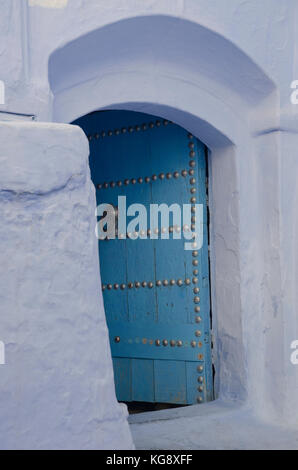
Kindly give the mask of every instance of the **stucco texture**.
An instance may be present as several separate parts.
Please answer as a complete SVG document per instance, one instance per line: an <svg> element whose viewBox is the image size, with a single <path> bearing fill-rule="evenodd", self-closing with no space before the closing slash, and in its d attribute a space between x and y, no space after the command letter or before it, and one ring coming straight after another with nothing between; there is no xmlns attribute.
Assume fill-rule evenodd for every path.
<svg viewBox="0 0 298 470"><path fill-rule="evenodd" d="M132 442L126 420L126 410L116 401L109 345L101 294L97 246L95 234L95 194L90 179L88 161L89 145L82 131L75 126L48 124L0 123L0 236L1 241L0 262L1 267L0 290L1 318L1 340L5 343L6 363L0 370L1 393L0 406L0 449L93 449L132 448Z"/></svg>

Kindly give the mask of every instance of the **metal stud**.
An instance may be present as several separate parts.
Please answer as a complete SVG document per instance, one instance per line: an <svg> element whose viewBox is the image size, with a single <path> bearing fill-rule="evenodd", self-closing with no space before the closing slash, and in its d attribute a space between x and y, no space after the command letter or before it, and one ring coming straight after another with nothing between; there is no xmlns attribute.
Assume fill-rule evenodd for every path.
<svg viewBox="0 0 298 470"><path fill-rule="evenodd" d="M197 294L199 293L200 289L197 287L196 286L193 290L194 293Z"/></svg>
<svg viewBox="0 0 298 470"><path fill-rule="evenodd" d="M174 226L170 226L169 229L169 233L173 233L174 228L172 227Z"/></svg>
<svg viewBox="0 0 298 470"><path fill-rule="evenodd" d="M133 178L132 177L131 182L133 185L136 184L136 180L137 179Z"/></svg>
<svg viewBox="0 0 298 470"><path fill-rule="evenodd" d="M125 185L129 185L129 181L130 183L129 179L125 179L124 182Z"/></svg>
<svg viewBox="0 0 298 470"><path fill-rule="evenodd" d="M190 184L192 184L192 185L196 183L196 179L195 178L191 178L190 180Z"/></svg>
<svg viewBox="0 0 298 470"><path fill-rule="evenodd" d="M131 125L128 129L129 132L132 133L134 129L133 128Z"/></svg>
<svg viewBox="0 0 298 470"><path fill-rule="evenodd" d="M162 340L163 346L167 346L168 344L168 340L164 339L163 342Z"/></svg>
<svg viewBox="0 0 298 470"><path fill-rule="evenodd" d="M186 170L182 170L181 173L182 176L185 177L187 176L187 171Z"/></svg>
<svg viewBox="0 0 298 470"><path fill-rule="evenodd" d="M136 124L135 129L137 132L141 130L141 128L138 124L137 126Z"/></svg>
<svg viewBox="0 0 298 470"><path fill-rule="evenodd" d="M163 284L164 286L168 286L169 283L168 280L163 280Z"/></svg>
<svg viewBox="0 0 298 470"><path fill-rule="evenodd" d="M202 397L198 397L197 400L198 403L202 403L203 402L203 398Z"/></svg>
<svg viewBox="0 0 298 470"><path fill-rule="evenodd" d="M198 278L196 277L195 276L192 280L193 284L197 284L198 282ZM197 286L195 289L198 289L199 292L199 288Z"/></svg>
<svg viewBox="0 0 298 470"><path fill-rule="evenodd" d="M141 283L138 281L135 282L135 287L138 288L141 286Z"/></svg>
<svg viewBox="0 0 298 470"><path fill-rule="evenodd" d="M102 285L102 290L103 292L106 288L106 285Z"/></svg>
<svg viewBox="0 0 298 470"><path fill-rule="evenodd" d="M155 181L157 180L157 175L153 174L155 175L152 175L152 180Z"/></svg>
<svg viewBox="0 0 298 470"><path fill-rule="evenodd" d="M202 373L204 369L203 365L199 365L197 368L197 371L201 373L201 371Z"/></svg>
<svg viewBox="0 0 298 470"><path fill-rule="evenodd" d="M200 330L196 330L195 332L195 336L197 337L201 337L201 331Z"/></svg>
<svg viewBox="0 0 298 470"><path fill-rule="evenodd" d="M164 179L165 177L164 173L161 173L159 176L160 179Z"/></svg>
<svg viewBox="0 0 298 470"><path fill-rule="evenodd" d="M198 378L198 382L201 383L205 382L204 381L204 380L203 376L199 376Z"/></svg>
<svg viewBox="0 0 298 470"><path fill-rule="evenodd" d="M166 127L169 123L169 121L168 120L164 120L163 123Z"/></svg>
<svg viewBox="0 0 298 470"><path fill-rule="evenodd" d="M197 276L199 272L198 269L194 269L193 272L194 275Z"/></svg>
<svg viewBox="0 0 298 470"><path fill-rule="evenodd" d="M173 279L170 280L170 285L172 286L176 284L176 281Z"/></svg>
<svg viewBox="0 0 298 470"><path fill-rule="evenodd" d="M189 153L189 156L192 158L196 157L195 156L195 151L191 150Z"/></svg>
<svg viewBox="0 0 298 470"><path fill-rule="evenodd" d="M113 286L111 285L113 284L108 284L107 287L108 290L111 290Z"/></svg>
<svg viewBox="0 0 298 470"><path fill-rule="evenodd" d="M160 127L161 123L158 119L156 122L156 126L159 127Z"/></svg>
<svg viewBox="0 0 298 470"><path fill-rule="evenodd" d="M127 287L126 286L123 282L120 286L121 290L123 290Z"/></svg>
<svg viewBox="0 0 298 470"><path fill-rule="evenodd" d="M116 291L119 287L119 284L115 283L117 284L114 284L114 288Z"/></svg>
<svg viewBox="0 0 298 470"><path fill-rule="evenodd" d="M155 341L155 345L158 346L160 346L161 343L159 339L156 339Z"/></svg>
<svg viewBox="0 0 298 470"><path fill-rule="evenodd" d="M99 139L100 136L99 133L96 133L95 135L95 139Z"/></svg>
<svg viewBox="0 0 298 470"><path fill-rule="evenodd" d="M128 283L128 288L131 289L133 288L134 284L131 282Z"/></svg>
<svg viewBox="0 0 298 470"><path fill-rule="evenodd" d="M200 310L200 306L196 306L195 308L195 312L198 313L199 313L201 309Z"/></svg>
<svg viewBox="0 0 298 470"><path fill-rule="evenodd" d="M192 168L194 168L196 164L194 160L190 160L189 162L189 166Z"/></svg>
<svg viewBox="0 0 298 470"><path fill-rule="evenodd" d="M98 190L102 189L102 184L97 184L97 186L96 186Z"/></svg>
<svg viewBox="0 0 298 470"><path fill-rule="evenodd" d="M109 186L109 185L106 181L103 185L103 186L106 190Z"/></svg>
<svg viewBox="0 0 298 470"><path fill-rule="evenodd" d="M143 178L139 177L138 179L138 183L142 184L143 182Z"/></svg>
<svg viewBox="0 0 298 470"><path fill-rule="evenodd" d="M193 187L190 189L190 193L192 194L196 193L196 189L197 188Z"/></svg>
<svg viewBox="0 0 298 470"><path fill-rule="evenodd" d="M203 392L204 390L203 386L199 386L198 389L199 392Z"/></svg>
<svg viewBox="0 0 298 470"><path fill-rule="evenodd" d="M146 287L147 286L147 282L145 281L142 282L142 287Z"/></svg>
<svg viewBox="0 0 298 470"><path fill-rule="evenodd" d="M117 335L114 339L115 342L118 343L120 342L120 337L118 336Z"/></svg>
<svg viewBox="0 0 298 470"><path fill-rule="evenodd" d="M200 297L196 296L195 298L194 296L194 303L199 303L200 301Z"/></svg>
<svg viewBox="0 0 298 470"><path fill-rule="evenodd" d="M171 173L167 173L166 176L167 179L171 179L172 178L172 174Z"/></svg>
<svg viewBox="0 0 298 470"><path fill-rule="evenodd" d="M198 252L199 251L196 250L192 251L192 255L193 257L197 257L198 256Z"/></svg>
<svg viewBox="0 0 298 470"><path fill-rule="evenodd" d="M192 142L191 141L188 145L190 149L193 149L194 147L194 143Z"/></svg>
<svg viewBox="0 0 298 470"><path fill-rule="evenodd" d="M124 126L121 130L122 134L124 134L128 131L127 130Z"/></svg>
<svg viewBox="0 0 298 470"><path fill-rule="evenodd" d="M117 181L117 186L120 187L122 186L122 181L118 180L120 181Z"/></svg>
<svg viewBox="0 0 298 470"><path fill-rule="evenodd" d="M163 283L159 280L156 281L156 286L161 286L162 284Z"/></svg>
<svg viewBox="0 0 298 470"><path fill-rule="evenodd" d="M155 123L151 122L149 124L150 129L154 128L154 124Z"/></svg>
<svg viewBox="0 0 298 470"><path fill-rule="evenodd" d="M119 135L120 134L120 130L118 129L115 130L115 135Z"/></svg>
<svg viewBox="0 0 298 470"><path fill-rule="evenodd" d="M185 284L188 285L191 283L190 279L188 278L185 279Z"/></svg>
<svg viewBox="0 0 298 470"><path fill-rule="evenodd" d="M181 340L178 340L176 344L177 344L178 347L181 347L183 344Z"/></svg>
<svg viewBox="0 0 298 470"><path fill-rule="evenodd" d="M147 229L147 235L150 236L151 234L151 230L149 229Z"/></svg>
<svg viewBox="0 0 298 470"><path fill-rule="evenodd" d="M153 282L149 281L151 282L148 282L148 286L150 289L153 288Z"/></svg>
<svg viewBox="0 0 298 470"><path fill-rule="evenodd" d="M192 169L189 170L189 175L192 176L194 175L195 171Z"/></svg>
<svg viewBox="0 0 298 470"><path fill-rule="evenodd" d="M182 286L183 284L183 283L182 279L178 279L177 284L178 286Z"/></svg>
<svg viewBox="0 0 298 470"><path fill-rule="evenodd" d="M195 230L196 226L195 228L195 224L191 224L191 229L194 230ZM194 233L194 235L195 235L195 234Z"/></svg>
<svg viewBox="0 0 298 470"><path fill-rule="evenodd" d="M179 176L179 172L177 171L175 171L173 175L175 179L176 177L176 180Z"/></svg>
<svg viewBox="0 0 298 470"><path fill-rule="evenodd" d="M174 340L170 340L170 345L171 347L175 347L176 343L176 341Z"/></svg>
<svg viewBox="0 0 298 470"><path fill-rule="evenodd" d="M147 128L147 126L144 122L144 124L142 124L142 130L144 130L144 132Z"/></svg>
<svg viewBox="0 0 298 470"><path fill-rule="evenodd" d="M191 341L191 347L194 347L192 348L196 347L196 341Z"/></svg>
<svg viewBox="0 0 298 470"><path fill-rule="evenodd" d="M91 141L92 139L92 135L88 135L88 140Z"/></svg>
<svg viewBox="0 0 298 470"><path fill-rule="evenodd" d="M106 132L104 131L103 132L102 130L101 135L103 138L106 136Z"/></svg>
<svg viewBox="0 0 298 470"><path fill-rule="evenodd" d="M189 132L188 137L189 139L193 139L193 135L190 133Z"/></svg>
<svg viewBox="0 0 298 470"><path fill-rule="evenodd" d="M191 203L194 204L196 203L196 197L192 197L190 200Z"/></svg>
<svg viewBox="0 0 298 470"><path fill-rule="evenodd" d="M200 316L196 316L195 321L197 323L201 323L202 320Z"/></svg>
<svg viewBox="0 0 298 470"><path fill-rule="evenodd" d="M113 133L110 129L108 132L108 136L112 136L113 134Z"/></svg>
<svg viewBox="0 0 298 470"><path fill-rule="evenodd" d="M110 187L113 188L117 185L116 184L113 180L110 184Z"/></svg>
<svg viewBox="0 0 298 470"><path fill-rule="evenodd" d="M145 177L145 182L148 183L149 183L151 179L149 178L151 177Z"/></svg>

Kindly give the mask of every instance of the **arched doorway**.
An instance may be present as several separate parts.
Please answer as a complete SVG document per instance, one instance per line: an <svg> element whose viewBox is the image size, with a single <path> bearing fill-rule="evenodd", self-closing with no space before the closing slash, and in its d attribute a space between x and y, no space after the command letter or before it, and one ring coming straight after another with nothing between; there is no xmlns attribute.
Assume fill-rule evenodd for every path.
<svg viewBox="0 0 298 470"><path fill-rule="evenodd" d="M225 400L248 401L256 406L258 394L263 392L257 369L266 372L266 368L249 343L253 340L257 345L261 337L255 335L255 313L262 314L258 296L258 276L252 276L247 260L253 257L247 250L257 230L260 219L258 192L251 192L251 182L255 176L255 168L262 161L255 152L254 137L264 129L271 129L278 98L274 81L243 50L222 35L204 25L166 15L154 16L134 17L103 25L83 35L79 31L69 42L54 50L49 60L49 84L53 94L52 119L57 122L72 122L80 117L97 110L128 110L152 114L174 122L200 139L210 149L209 168L210 239L213 320L212 332L215 339L214 360L216 365L215 396ZM254 112L256 116L264 118L260 127L260 119L251 119Z"/></svg>
<svg viewBox="0 0 298 470"><path fill-rule="evenodd" d="M205 145L184 129L170 121L151 115L129 111L99 111L87 115L73 122L83 128L90 142L90 161L91 177L96 189L100 232L96 232L99 239L99 252L102 286L113 361L116 393L118 400L132 404L136 402L157 404L182 405L207 402L213 398L213 385L211 355L209 266L208 245L207 178L207 150ZM107 231L109 222L114 230L113 234ZM111 207L113 221L107 217Z"/></svg>

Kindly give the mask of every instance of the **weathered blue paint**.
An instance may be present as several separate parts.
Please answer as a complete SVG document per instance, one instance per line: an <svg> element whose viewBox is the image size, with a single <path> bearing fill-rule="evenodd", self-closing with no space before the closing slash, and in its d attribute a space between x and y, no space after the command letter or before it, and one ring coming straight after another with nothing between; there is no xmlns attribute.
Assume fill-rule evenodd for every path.
<svg viewBox="0 0 298 470"><path fill-rule="evenodd" d="M153 240L112 240L99 242L102 284L126 284L126 289L104 289L104 300L114 366L116 392L119 401L140 401L188 404L197 402L199 397L204 401L212 399L212 384L210 338L210 320L206 186L205 146L179 126L149 115L131 112L111 111L93 113L76 121L90 137L90 165L92 179L95 185L109 183L108 188L97 189L97 202L118 205L118 195L127 196L127 206L133 203L141 203L149 209L149 203L188 204L194 195L197 203L204 205L204 243L196 258L193 251L184 250L185 239ZM179 178L159 179L145 183L145 176L179 172ZM153 288L143 287L127 289L128 282L153 282ZM156 280L176 280L175 285L157 286ZM182 341L182 346L170 346L170 340ZM137 183L124 185L123 180L134 178ZM176 284L178 279L184 280L181 287ZM200 296L200 302L196 305L193 299ZM194 321L199 315L202 320L200 324ZM203 385L198 382L199 376L203 376ZM190 188L196 188L196 193L191 195ZM199 305L201 310L198 314L194 308ZM201 337L194 335L197 330L201 331ZM165 338L169 342L166 347L162 343ZM195 167L190 166L190 160L195 161ZM109 184L121 181L121 186ZM199 287L199 293L194 293L194 287ZM155 344L157 338L161 342L160 347ZM181 174L182 170L187 170L186 177ZM194 260L198 260L198 266L193 265ZM115 337L120 337L120 342L115 342ZM195 348L191 344L192 340L196 342ZM190 278L190 285L184 282ZM198 390L201 384L204 391ZM201 364L203 371L197 369ZM143 182L138 182L138 178L142 178Z"/></svg>

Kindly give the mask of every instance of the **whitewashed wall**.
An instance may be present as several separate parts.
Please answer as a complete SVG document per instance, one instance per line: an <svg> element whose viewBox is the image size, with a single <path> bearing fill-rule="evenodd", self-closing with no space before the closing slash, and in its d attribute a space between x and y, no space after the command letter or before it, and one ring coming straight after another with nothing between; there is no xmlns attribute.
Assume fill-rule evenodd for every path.
<svg viewBox="0 0 298 470"><path fill-rule="evenodd" d="M126 420L126 410L116 401L109 344L99 285L100 281L97 242L94 232L95 224L95 197L88 164L88 142L82 131L75 126L31 123L0 123L0 241L0 270L1 339L5 345L5 363L0 370L0 449L99 449L132 448L132 442Z"/></svg>

